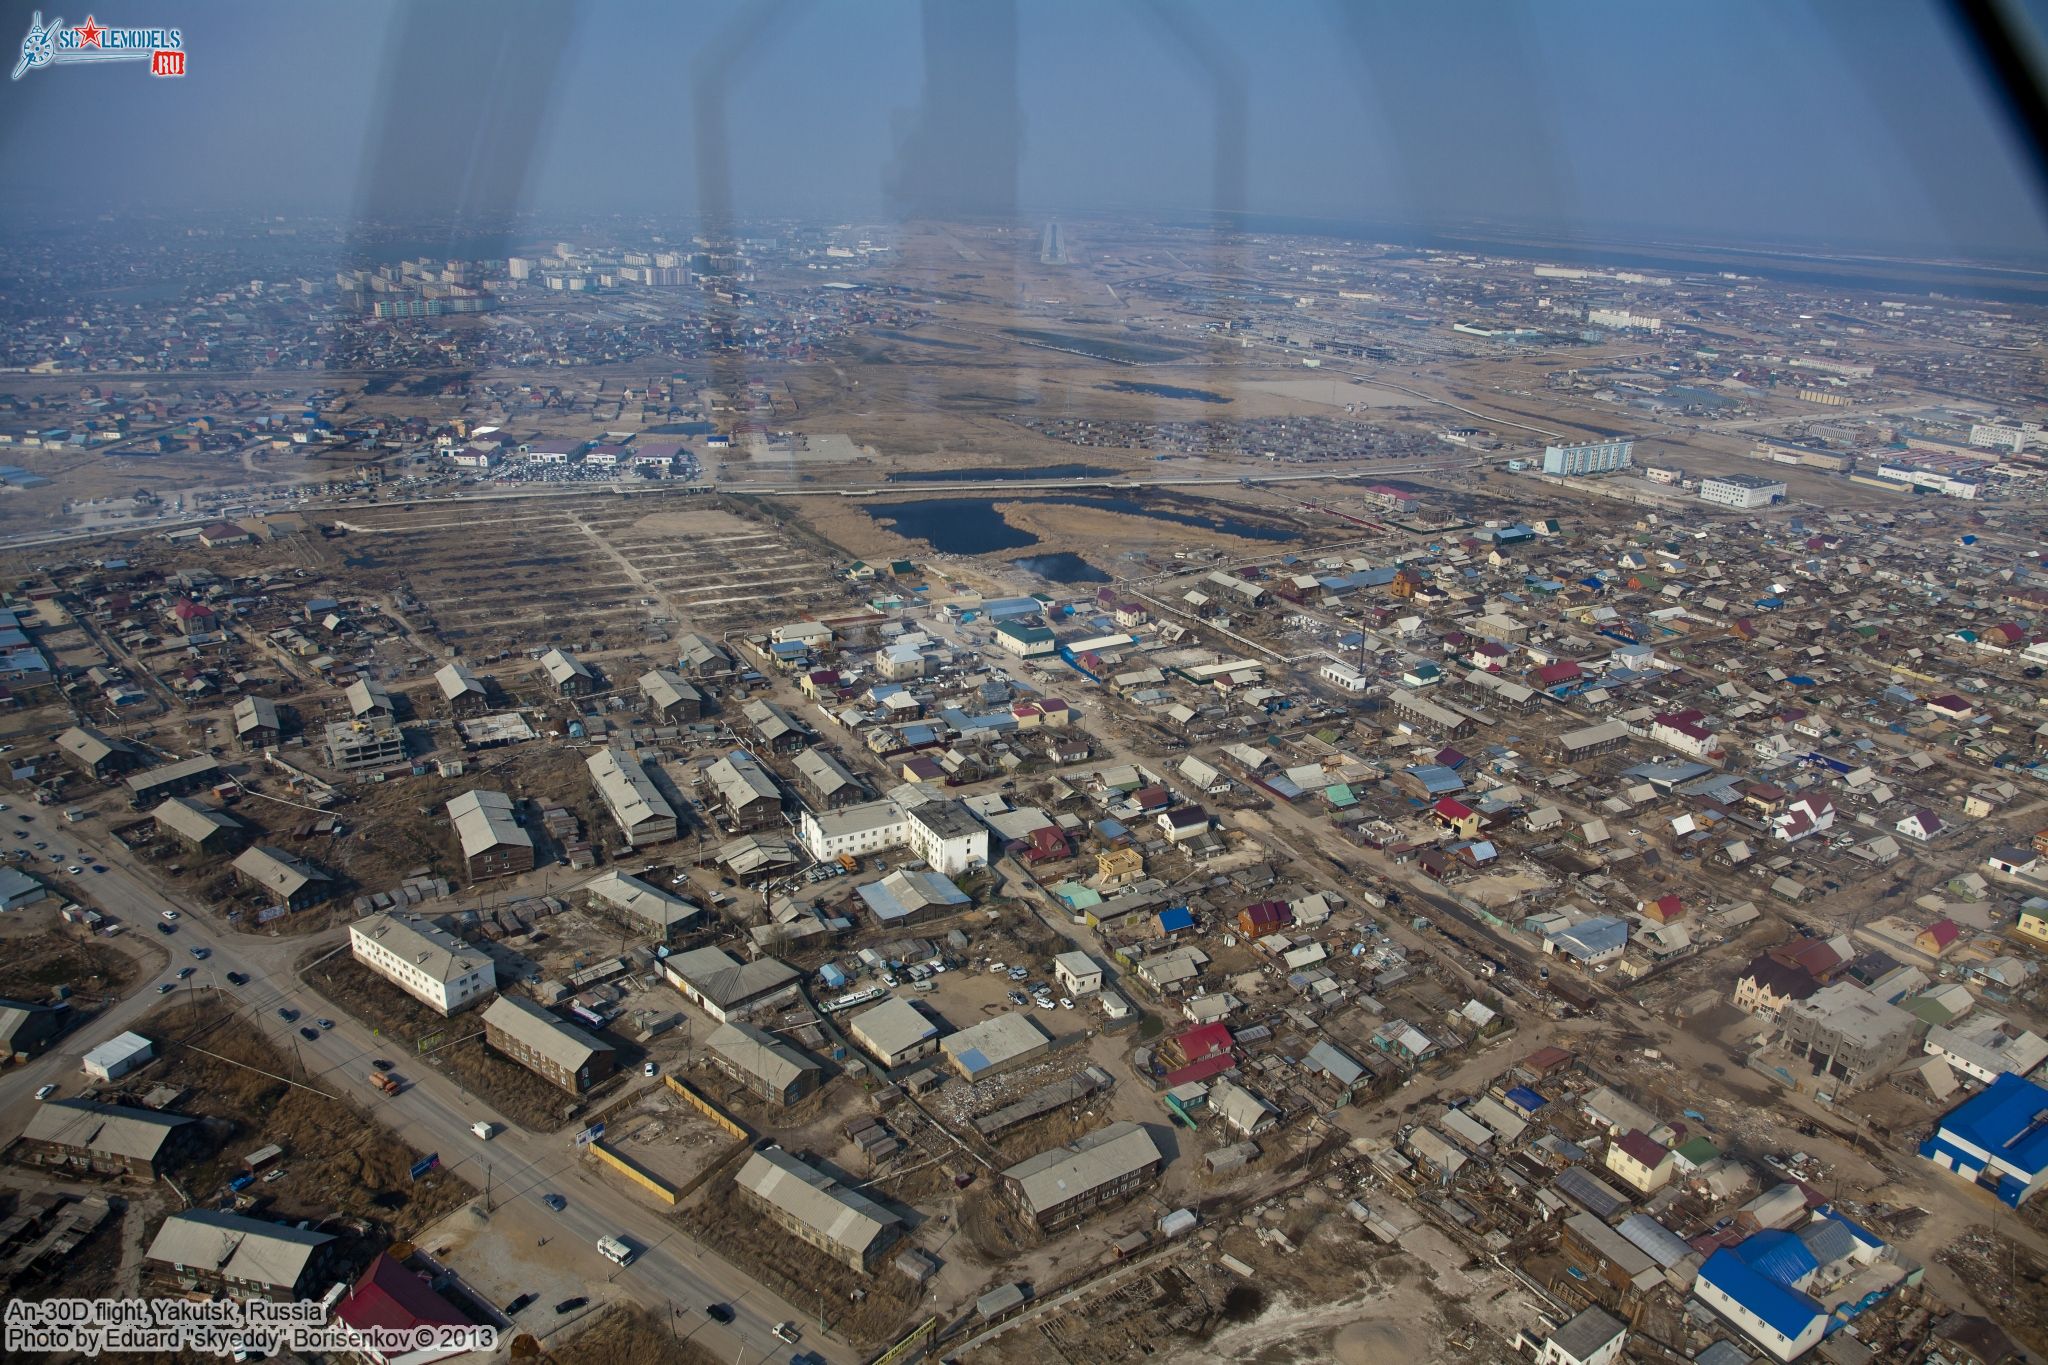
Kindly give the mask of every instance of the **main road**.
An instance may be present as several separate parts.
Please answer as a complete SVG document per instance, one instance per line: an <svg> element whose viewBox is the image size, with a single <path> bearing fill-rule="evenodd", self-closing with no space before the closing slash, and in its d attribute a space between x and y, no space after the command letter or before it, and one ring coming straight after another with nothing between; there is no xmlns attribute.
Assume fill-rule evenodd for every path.
<svg viewBox="0 0 2048 1365"><path fill-rule="evenodd" d="M0 813L7 847L42 840L67 860L107 868L75 877L83 899L124 924L124 933L156 937L159 923L174 926L161 940L173 959L162 979L184 965L195 970L176 990L194 997L206 990L234 1009L245 1026L268 1038L280 1055L298 1059L294 1083L369 1106L382 1125L419 1153L438 1153L443 1168L492 1193L493 1204L524 1199L562 1230L560 1255L592 1283L608 1281L664 1320L677 1304L696 1328L692 1339L743 1364L787 1357L795 1352L773 1336L772 1327L785 1319L807 1324L801 1349L830 1362L855 1362L860 1353L817 1332L818 1303L791 1305L691 1239L677 1225L585 1163L569 1134L534 1134L509 1123L454 1080L413 1060L346 1014L295 975L293 966L311 947L346 952L345 931L336 928L309 937L233 932L153 885L123 855L101 848L103 830L88 838L49 807ZM76 1092L84 1052L128 1029L142 1028L145 1016L165 1001L156 983L143 983L134 994L110 1006L47 1053L0 1076L0 1141L18 1137L33 1104L33 1092L46 1082ZM408 1083L400 1095L387 1098L368 1084L372 1060L390 1058ZM642 1250L629 1267L618 1269L598 1255L595 1240L604 1235L624 1237ZM707 1321L702 1310L714 1303L729 1304L736 1315L729 1326ZM487 1143L470 1130L480 1120L504 1129ZM567 1205L559 1214L547 1214L543 1197L561 1194ZM240 987L228 982L230 972L248 978ZM303 1027L314 1027L318 1039L301 1038ZM332 1028L318 1029L319 1018L332 1018Z"/></svg>

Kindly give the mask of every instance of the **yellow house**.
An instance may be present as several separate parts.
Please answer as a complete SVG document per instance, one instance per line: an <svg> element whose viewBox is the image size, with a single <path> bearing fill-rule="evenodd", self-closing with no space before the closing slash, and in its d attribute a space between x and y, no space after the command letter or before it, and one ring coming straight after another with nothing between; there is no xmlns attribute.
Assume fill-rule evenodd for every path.
<svg viewBox="0 0 2048 1365"><path fill-rule="evenodd" d="M1608 1147L1605 1160L1606 1167L1638 1193L1646 1195L1664 1186L1671 1178L1673 1162L1668 1148L1638 1130L1632 1130Z"/></svg>
<svg viewBox="0 0 2048 1365"><path fill-rule="evenodd" d="M2031 901L2027 905L2023 905L2020 912L2017 927L2019 933L2042 944L2048 944L2048 902L2037 904Z"/></svg>

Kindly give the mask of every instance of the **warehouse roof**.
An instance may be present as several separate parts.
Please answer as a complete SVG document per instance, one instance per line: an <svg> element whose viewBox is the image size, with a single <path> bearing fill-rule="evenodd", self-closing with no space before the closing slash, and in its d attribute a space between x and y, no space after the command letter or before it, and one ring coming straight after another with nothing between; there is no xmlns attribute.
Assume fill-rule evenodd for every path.
<svg viewBox="0 0 2048 1365"><path fill-rule="evenodd" d="M941 1034L942 1028L906 999L893 997L887 1001L853 1016L847 1026L858 1038L880 1054L893 1057Z"/></svg>
<svg viewBox="0 0 2048 1365"><path fill-rule="evenodd" d="M1037 1023L1026 1015L1013 1011L991 1017L942 1040L941 1047L970 1077L995 1068L1047 1046L1050 1040Z"/></svg>
<svg viewBox="0 0 2048 1365"><path fill-rule="evenodd" d="M741 1003L780 988L801 976L795 969L772 957L760 958L743 964L720 948L705 947L667 956L661 961L665 969L685 981L699 994L721 1007Z"/></svg>

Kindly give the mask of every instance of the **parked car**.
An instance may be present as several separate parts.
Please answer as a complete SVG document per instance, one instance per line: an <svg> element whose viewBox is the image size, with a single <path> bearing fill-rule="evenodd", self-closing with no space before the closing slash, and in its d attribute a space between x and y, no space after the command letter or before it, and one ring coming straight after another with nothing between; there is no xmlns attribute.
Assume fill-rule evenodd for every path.
<svg viewBox="0 0 2048 1365"><path fill-rule="evenodd" d="M176 926L172 924L168 923L159 922L155 927L160 934L167 935L173 935L176 931Z"/></svg>
<svg viewBox="0 0 2048 1365"><path fill-rule="evenodd" d="M57 1088L56 1084L45 1084L37 1089L34 1098L40 1101L47 1099L56 1092Z"/></svg>
<svg viewBox="0 0 2048 1365"><path fill-rule="evenodd" d="M192 957L202 961L210 957L211 949L201 946L195 946L189 950Z"/></svg>
<svg viewBox="0 0 2048 1365"><path fill-rule="evenodd" d="M650 1060L644 1063L642 1070L643 1076L652 1077L656 1075L658 1070L656 1062Z"/></svg>
<svg viewBox="0 0 2048 1365"><path fill-rule="evenodd" d="M231 985L239 987L246 984L249 979L245 974L239 972L231 971L226 974L226 979Z"/></svg>
<svg viewBox="0 0 2048 1365"><path fill-rule="evenodd" d="M295 1022L299 1015L299 1010L282 1007L276 1011L278 1017L288 1023Z"/></svg>
<svg viewBox="0 0 2048 1365"><path fill-rule="evenodd" d="M188 966L180 968L176 974L177 979L182 980L186 979L192 976L196 969Z"/></svg>
<svg viewBox="0 0 2048 1365"><path fill-rule="evenodd" d="M165 982L158 985L158 992L160 995L167 994L175 989L175 983L169 982Z"/></svg>
<svg viewBox="0 0 2048 1365"><path fill-rule="evenodd" d="M310 1027L301 1027L299 1030L300 1035L309 1041L317 1041L320 1036L319 1032L315 1029Z"/></svg>
<svg viewBox="0 0 2048 1365"><path fill-rule="evenodd" d="M535 1301L538 1296L536 1293L528 1292L520 1295L506 1305L504 1312L507 1317L514 1316Z"/></svg>
<svg viewBox="0 0 2048 1365"><path fill-rule="evenodd" d="M165 921L174 922L180 918L180 912L174 909L165 909L160 913L160 917Z"/></svg>
<svg viewBox="0 0 2048 1365"><path fill-rule="evenodd" d="M565 1300L555 1305L555 1311L559 1314L573 1311L586 1305L589 1299L585 1296L576 1296Z"/></svg>
<svg viewBox="0 0 2048 1365"><path fill-rule="evenodd" d="M324 1030L328 1030L334 1028L334 1021L326 1018L321 1018L316 1021L318 1028Z"/></svg>

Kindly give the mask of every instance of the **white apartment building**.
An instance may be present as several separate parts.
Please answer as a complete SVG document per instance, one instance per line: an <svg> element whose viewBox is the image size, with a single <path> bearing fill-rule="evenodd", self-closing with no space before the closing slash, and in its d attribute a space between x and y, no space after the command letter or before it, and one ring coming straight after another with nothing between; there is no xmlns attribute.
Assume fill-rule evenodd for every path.
<svg viewBox="0 0 2048 1365"><path fill-rule="evenodd" d="M495 964L489 956L418 915L384 911L350 925L351 950L356 959L409 994L446 1016L482 1003L495 992Z"/></svg>
<svg viewBox="0 0 2048 1365"><path fill-rule="evenodd" d="M989 860L990 838L988 829L957 802L941 800L907 809L892 800L884 799L826 812L804 811L799 824L799 835L814 858L824 861L846 854L861 858L895 848L906 848L933 870L951 878Z"/></svg>
<svg viewBox="0 0 2048 1365"><path fill-rule="evenodd" d="M1614 472L1630 467L1632 460L1633 438L1616 438L1610 440L1546 446L1542 467L1545 474L1569 476Z"/></svg>
<svg viewBox="0 0 2048 1365"><path fill-rule="evenodd" d="M1745 509L1765 507L1787 496L1788 488L1785 483L1760 476L1744 475L1702 476L1699 486L1699 497L1702 501Z"/></svg>

